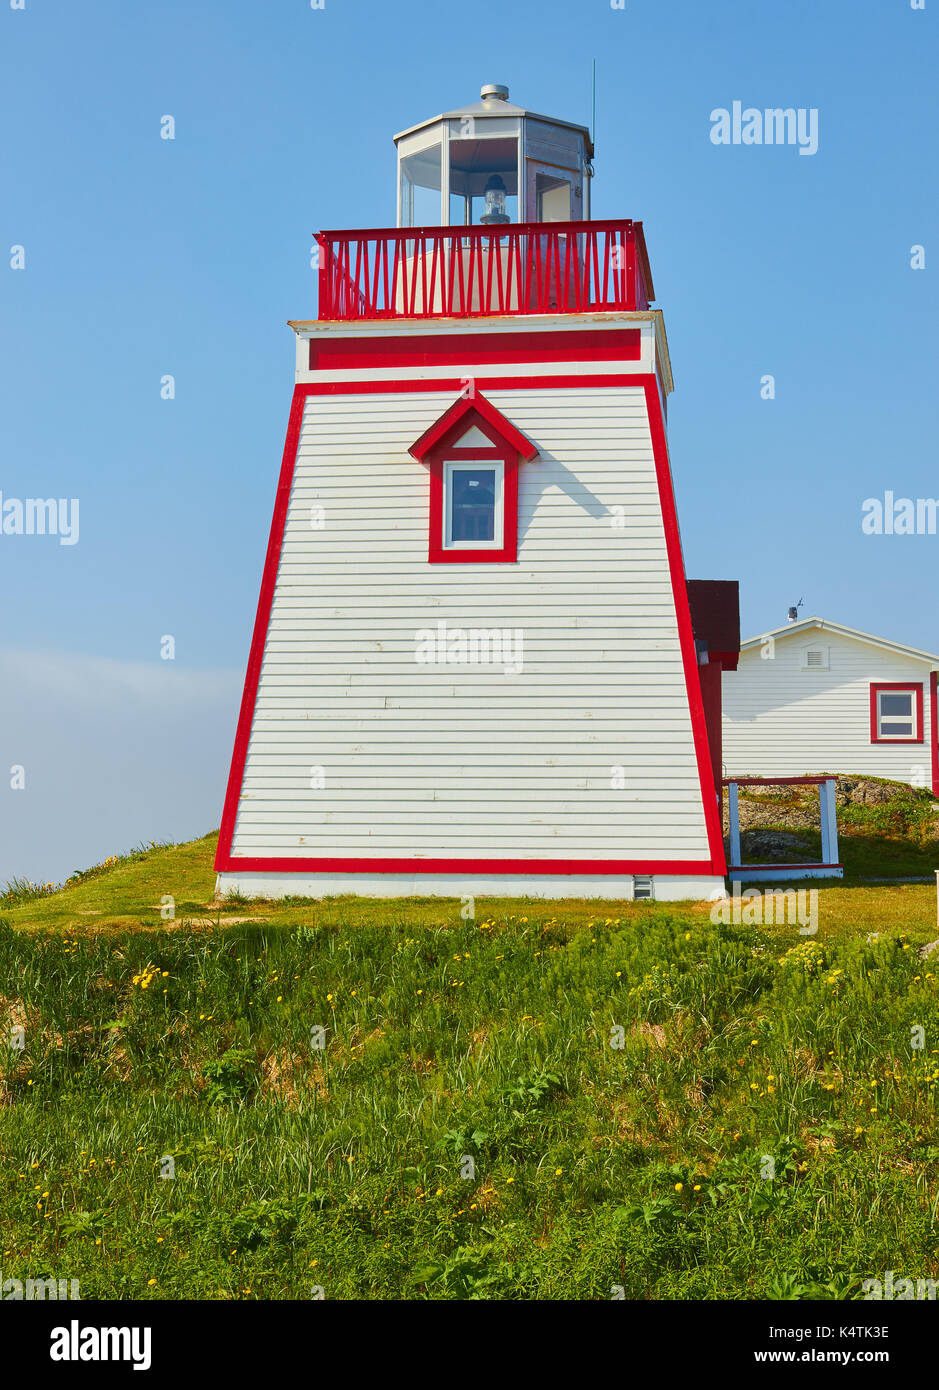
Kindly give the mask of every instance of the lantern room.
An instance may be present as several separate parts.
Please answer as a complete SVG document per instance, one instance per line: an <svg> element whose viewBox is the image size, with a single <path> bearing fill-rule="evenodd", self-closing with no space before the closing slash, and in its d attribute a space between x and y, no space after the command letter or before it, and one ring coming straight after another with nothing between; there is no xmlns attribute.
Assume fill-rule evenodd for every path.
<svg viewBox="0 0 939 1390"><path fill-rule="evenodd" d="M480 102L440 115L395 135L398 161L397 226L404 227L497 225L510 223L565 222L589 219L593 148L588 128L531 112L510 102L507 86L489 83L482 88Z"/></svg>

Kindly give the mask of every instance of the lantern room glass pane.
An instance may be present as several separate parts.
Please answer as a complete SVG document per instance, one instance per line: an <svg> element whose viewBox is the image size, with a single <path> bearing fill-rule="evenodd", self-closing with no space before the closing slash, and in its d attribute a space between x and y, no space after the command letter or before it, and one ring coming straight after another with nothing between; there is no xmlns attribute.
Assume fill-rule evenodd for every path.
<svg viewBox="0 0 939 1390"><path fill-rule="evenodd" d="M572 220L571 182L567 179L538 174L536 178L536 197L537 201L536 220L540 222L564 222Z"/></svg>
<svg viewBox="0 0 939 1390"><path fill-rule="evenodd" d="M448 147L450 168L450 225L470 224L478 226L494 206L503 209L506 221L518 222L518 138L513 136L490 138L451 135ZM491 195L487 203L487 189Z"/></svg>
<svg viewBox="0 0 939 1390"><path fill-rule="evenodd" d="M439 144L400 158L401 226L440 226L442 221L441 186L442 152Z"/></svg>

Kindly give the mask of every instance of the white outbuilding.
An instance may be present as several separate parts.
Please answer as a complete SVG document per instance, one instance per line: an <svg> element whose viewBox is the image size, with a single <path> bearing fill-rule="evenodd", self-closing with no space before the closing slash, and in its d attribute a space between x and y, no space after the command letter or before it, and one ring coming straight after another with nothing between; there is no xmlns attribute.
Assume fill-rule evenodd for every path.
<svg viewBox="0 0 939 1390"><path fill-rule="evenodd" d="M939 656L817 617L797 621L742 642L737 670L723 682L723 746L724 777L795 777L828 773L858 774L890 779L939 792L939 760L937 732L937 679Z"/></svg>

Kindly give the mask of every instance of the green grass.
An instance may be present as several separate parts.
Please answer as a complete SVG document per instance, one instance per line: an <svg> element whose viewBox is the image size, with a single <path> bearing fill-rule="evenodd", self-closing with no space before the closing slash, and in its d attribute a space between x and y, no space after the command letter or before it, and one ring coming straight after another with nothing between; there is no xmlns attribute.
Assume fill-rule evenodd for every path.
<svg viewBox="0 0 939 1390"><path fill-rule="evenodd" d="M15 925L61 929L68 927L131 927L141 921L160 923L164 896L173 896L175 917L182 920L206 912L214 895L215 874L212 865L218 836L217 832L185 844L142 847L75 874L66 884L49 893L50 884L30 893L26 880L14 880L0 896L0 913Z"/></svg>
<svg viewBox="0 0 939 1390"><path fill-rule="evenodd" d="M0 1061L0 1263L5 1277L78 1277L83 1298L307 1298L316 1284L331 1298L603 1298L619 1284L630 1298L854 1297L862 1279L893 1271L936 1278L939 1190L936 1087L939 1082L939 955L921 961L915 945L936 936L934 888L827 885L820 890L820 933L809 940L792 927L715 926L703 905L477 902L476 922L461 920L458 901L214 904L211 837L191 844L141 850L56 892L0 910L0 1015L23 1033ZM164 896L174 897L176 920L159 917ZM925 1029L925 1048L910 1046L915 1026Z"/></svg>

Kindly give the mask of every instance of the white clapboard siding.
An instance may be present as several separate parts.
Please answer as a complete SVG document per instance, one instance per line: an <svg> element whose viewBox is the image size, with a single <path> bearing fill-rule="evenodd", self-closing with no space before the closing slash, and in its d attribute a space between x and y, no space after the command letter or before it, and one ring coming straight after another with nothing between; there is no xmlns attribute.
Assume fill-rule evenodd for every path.
<svg viewBox="0 0 939 1390"><path fill-rule="evenodd" d="M773 659L761 658L759 646L742 650L737 671L723 674L723 759L725 775L782 776L816 775L823 772L865 774L929 787L931 771L930 664L827 629L800 632L775 643ZM924 698L924 742L908 744L871 742L870 685L885 682L922 683ZM802 650L809 647L828 651L829 668L802 668Z"/></svg>
<svg viewBox="0 0 939 1390"><path fill-rule="evenodd" d="M644 393L641 389L535 389L486 392L488 399L535 443L540 457L520 466L518 564L428 564L428 474L407 449L454 402L451 392L383 393L307 398L233 842L233 857L494 858L708 860L709 854ZM421 664L415 658L418 631L453 627L509 630L521 669L508 675L502 661L487 665ZM624 508L624 526L613 526L614 508Z"/></svg>

